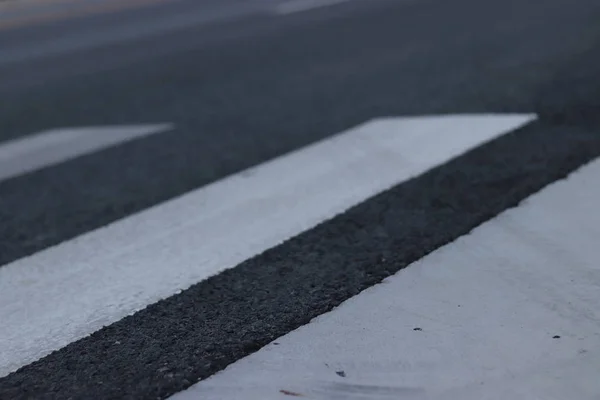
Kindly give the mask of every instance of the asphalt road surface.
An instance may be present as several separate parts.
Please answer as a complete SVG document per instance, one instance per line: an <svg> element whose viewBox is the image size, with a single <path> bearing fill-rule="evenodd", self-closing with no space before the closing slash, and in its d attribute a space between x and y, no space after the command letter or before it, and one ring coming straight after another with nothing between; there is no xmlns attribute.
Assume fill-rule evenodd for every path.
<svg viewBox="0 0 600 400"><path fill-rule="evenodd" d="M595 199L599 197L600 113L600 3L596 0L342 0L174 0L109 3L87 0L74 9L61 4L0 13L0 227L0 322L0 398L111 398L162 399L177 394L181 399L308 398L328 399L447 398L598 398L600 388L590 372L600 369L599 283ZM416 269L434 270L428 257L440 250L457 265L490 264L507 275L482 275L481 269L461 270L435 278L409 275ZM390 276L403 286L374 301L363 292ZM411 342L435 318L406 322L437 310L434 342ZM456 305L469 314L463 319L442 307L474 289L481 290ZM383 350L363 350L368 337L377 337ZM365 315L363 337L348 327ZM383 316L386 301L407 306ZM454 241L465 234L471 242L456 251ZM349 315L352 300L366 311ZM411 336L383 335L407 328ZM496 231L498 223L512 234L505 237ZM437 293L440 301L418 308ZM499 287L508 292L485 297ZM516 250L526 244L537 251ZM386 136L397 130L400 140ZM394 361L380 358L399 353Z"/></svg>

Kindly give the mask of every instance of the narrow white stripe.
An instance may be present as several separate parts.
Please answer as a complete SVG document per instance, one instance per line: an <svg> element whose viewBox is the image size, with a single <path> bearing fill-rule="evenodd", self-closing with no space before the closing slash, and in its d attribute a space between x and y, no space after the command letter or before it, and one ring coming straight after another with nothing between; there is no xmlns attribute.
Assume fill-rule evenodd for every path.
<svg viewBox="0 0 600 400"><path fill-rule="evenodd" d="M247 259L337 214L375 194L448 160L471 148L531 121L535 117L527 115L493 116L456 116L381 120L370 123L195 191L186 195L60 245L0 268L0 374L5 374L148 305Z"/></svg>
<svg viewBox="0 0 600 400"><path fill-rule="evenodd" d="M378 285L367 290L305 326L277 340L278 346L270 345L231 366L224 371L175 396L173 400L208 398L215 400L238 399L280 399L282 389L313 399L424 399L435 400L574 399L600 399L600 249L598 245L600 236L600 183L600 164L598 160L531 197L520 205L487 222L469 234L434 252ZM346 377L337 376L342 370Z"/></svg>
<svg viewBox="0 0 600 400"><path fill-rule="evenodd" d="M115 126L55 129L0 144L0 181L65 161L82 155L87 154L144 136L163 132L172 128L171 124L157 124L153 125Z"/></svg>
<svg viewBox="0 0 600 400"><path fill-rule="evenodd" d="M342 3L350 1L348 0L290 0L275 6L275 13L283 15L299 12L306 11L313 9L336 5Z"/></svg>

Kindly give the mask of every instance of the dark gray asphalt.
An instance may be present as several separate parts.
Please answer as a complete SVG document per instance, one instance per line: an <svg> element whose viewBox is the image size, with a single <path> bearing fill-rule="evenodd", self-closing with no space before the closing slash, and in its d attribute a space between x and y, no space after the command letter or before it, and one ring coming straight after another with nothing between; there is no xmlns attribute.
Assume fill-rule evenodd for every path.
<svg viewBox="0 0 600 400"><path fill-rule="evenodd" d="M74 52L83 52L87 55L101 47L112 48L111 61L121 61L122 56L113 51L116 46L139 47L135 42L142 40L152 40L171 32L185 30L191 28L200 33L199 29L251 17L255 15L264 15L282 0L149 0L148 4L136 5L135 0L126 0L120 5L114 0L79 0L65 4L61 3L50 3L36 13L35 9L19 13L0 13L0 45L3 51L0 55L0 65L19 64L42 60L46 62L49 57L64 55L69 60L83 55ZM31 20L42 20L36 24L28 23L24 29L3 29L3 21L10 22L12 18ZM77 67L70 66L60 71L61 75L71 77ZM157 58L155 46L146 55L152 58ZM172 47L180 43L172 43L166 50L171 53L175 51ZM92 72L89 67L81 70L88 73ZM44 73L45 68L39 68L38 72ZM105 10L98 6L104 4ZM93 55L98 61L98 54Z"/></svg>
<svg viewBox="0 0 600 400"><path fill-rule="evenodd" d="M342 6L286 17L259 17L177 30L163 35L20 64L0 70L0 141L53 127L103 124L173 122L179 127L173 134L159 135L0 183L0 264L4 264L217 179L378 116L458 112L538 112L545 119L581 124L594 119L600 106L600 23L600 3L594 0L541 0L536 2L460 0L454 1L425 0L413 2L395 1L355 1Z"/></svg>
<svg viewBox="0 0 600 400"><path fill-rule="evenodd" d="M157 135L0 183L0 266L190 190L375 117L460 112L537 112L540 121L362 204L342 216L260 256L109 327L0 380L0 398L40 397L46 392L50 398L163 398L210 374L325 311L510 206L536 190L600 154L600 3L595 0L555 0L523 1L439 0L403 1L353 1L338 7L283 17L257 13L169 30L157 36L136 37L122 42L17 62L0 62L0 141L59 126L131 123L172 122L179 128L173 133ZM108 344L117 340L124 344L113 351ZM15 33L15 39L44 30Z"/></svg>

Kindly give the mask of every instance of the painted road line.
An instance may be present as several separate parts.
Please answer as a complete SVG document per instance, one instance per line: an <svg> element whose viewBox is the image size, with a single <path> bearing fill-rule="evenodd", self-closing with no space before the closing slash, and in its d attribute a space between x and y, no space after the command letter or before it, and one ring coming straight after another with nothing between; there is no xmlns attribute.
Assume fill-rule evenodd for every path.
<svg viewBox="0 0 600 400"><path fill-rule="evenodd" d="M274 10L276 14L285 15L299 12L308 11L314 9L337 5L343 3L350 1L351 0L292 0L281 3L275 6Z"/></svg>
<svg viewBox="0 0 600 400"><path fill-rule="evenodd" d="M71 128L55 129L6 142L0 144L0 181L56 164L129 141L146 136L167 131L174 127L170 124L154 124L152 125L115 126Z"/></svg>
<svg viewBox="0 0 600 400"><path fill-rule="evenodd" d="M0 350L1 358L0 375L4 375L153 303L246 260L334 216L374 195L533 120L533 115L466 115L462 116L395 118L374 121L192 192L166 203L0 268Z"/></svg>
<svg viewBox="0 0 600 400"><path fill-rule="evenodd" d="M282 390L312 399L457 399L466 400L493 399L597 399L600 395L600 382L597 377L600 366L600 250L597 245L600 234L600 183L600 159L530 197L516 208L507 211L446 246L440 248L412 265L293 332L276 340L277 345L270 345L230 366L224 371L171 398L175 400L206 398L217 400L247 398L282 399Z"/></svg>
<svg viewBox="0 0 600 400"><path fill-rule="evenodd" d="M0 398L166 398L217 372L336 307L346 300L462 236L520 202L600 155L600 138L594 129L542 121L530 123L364 201L341 214L237 265L143 309L63 348L0 379Z"/></svg>

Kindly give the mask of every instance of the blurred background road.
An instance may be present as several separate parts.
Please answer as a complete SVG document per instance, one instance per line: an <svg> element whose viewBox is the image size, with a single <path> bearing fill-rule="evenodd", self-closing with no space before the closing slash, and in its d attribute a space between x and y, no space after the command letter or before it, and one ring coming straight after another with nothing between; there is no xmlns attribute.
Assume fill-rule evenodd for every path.
<svg viewBox="0 0 600 400"><path fill-rule="evenodd" d="M104 125L169 123L176 127L169 135L156 135L84 158L76 169L66 164L35 173L36 184L18 177L0 186L3 201L0 235L6 238L0 261L7 262L225 176L376 117L468 112L508 112L537 113L546 121L596 124L600 105L600 4L594 0L487 1L471 0L354 0L350 1L198 0L140 0L123 2L83 0L23 7L18 24L9 16L19 8L3 8L0 39L0 142L55 128ZM77 190L54 190L56 186L73 185ZM32 194L47 193L43 198Z"/></svg>

